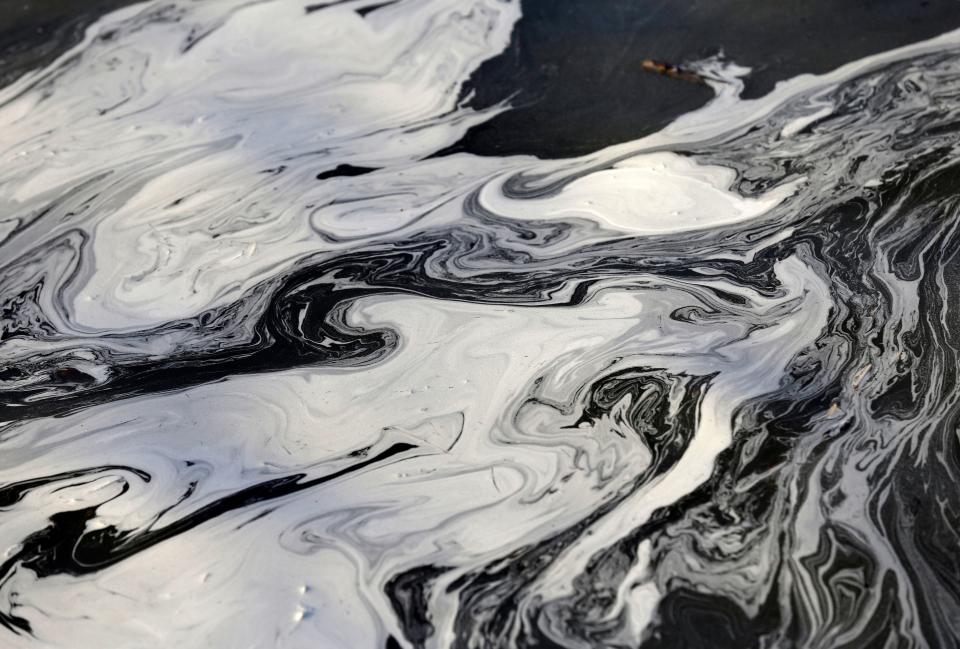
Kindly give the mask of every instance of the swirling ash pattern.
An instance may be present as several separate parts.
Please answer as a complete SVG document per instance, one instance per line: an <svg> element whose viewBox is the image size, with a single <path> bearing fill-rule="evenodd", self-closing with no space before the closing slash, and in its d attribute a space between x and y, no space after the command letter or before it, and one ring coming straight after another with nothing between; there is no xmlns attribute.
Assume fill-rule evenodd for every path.
<svg viewBox="0 0 960 649"><path fill-rule="evenodd" d="M0 91L0 350L0 647L455 647L951 647L960 635L960 448L957 435L960 355L960 163L960 33L782 84L763 100L739 100L741 67L714 58L696 65L716 91L715 101L656 134L572 160L434 155L507 106L473 111L463 85L480 63L504 50L521 9L516 1L278 2L221 1L144 3L105 16L67 54Z"/></svg>

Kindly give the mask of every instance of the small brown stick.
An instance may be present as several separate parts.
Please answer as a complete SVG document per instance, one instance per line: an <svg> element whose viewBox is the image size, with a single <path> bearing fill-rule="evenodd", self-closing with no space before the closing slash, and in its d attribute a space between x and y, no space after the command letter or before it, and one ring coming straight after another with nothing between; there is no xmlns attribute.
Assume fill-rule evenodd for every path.
<svg viewBox="0 0 960 649"><path fill-rule="evenodd" d="M643 70L683 81L702 85L706 83L704 79L698 74L667 63L657 61L649 59L645 59L642 63Z"/></svg>

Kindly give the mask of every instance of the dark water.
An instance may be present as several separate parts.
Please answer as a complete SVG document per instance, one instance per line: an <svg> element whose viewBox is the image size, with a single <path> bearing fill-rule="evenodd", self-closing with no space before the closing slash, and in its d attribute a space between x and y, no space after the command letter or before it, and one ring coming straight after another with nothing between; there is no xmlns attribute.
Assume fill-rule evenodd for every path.
<svg viewBox="0 0 960 649"><path fill-rule="evenodd" d="M960 636L958 369L960 48L959 13L952 3L804 5L457 2L222 2L127 5L21 6L10 14L0 104L0 389L0 647L953 647ZM706 81L698 85L640 71L646 57L680 64Z"/></svg>

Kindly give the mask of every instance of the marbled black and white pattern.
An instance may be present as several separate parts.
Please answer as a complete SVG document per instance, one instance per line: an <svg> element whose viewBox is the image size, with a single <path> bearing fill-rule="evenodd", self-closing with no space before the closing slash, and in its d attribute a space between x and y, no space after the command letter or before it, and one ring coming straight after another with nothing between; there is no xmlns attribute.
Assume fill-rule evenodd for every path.
<svg viewBox="0 0 960 649"><path fill-rule="evenodd" d="M467 81L482 63L504 51L523 8L516 0L421 0L329 2L182 1L132 5L97 20L76 47L0 90L0 412L0 647L182 647L465 648L560 647L953 647L960 636L960 456L957 383L960 366L960 32L782 83L760 100L739 98L745 68L717 56L691 64L716 93L712 102L651 135L571 159L449 153L469 129L511 109L509 103L472 109Z"/></svg>

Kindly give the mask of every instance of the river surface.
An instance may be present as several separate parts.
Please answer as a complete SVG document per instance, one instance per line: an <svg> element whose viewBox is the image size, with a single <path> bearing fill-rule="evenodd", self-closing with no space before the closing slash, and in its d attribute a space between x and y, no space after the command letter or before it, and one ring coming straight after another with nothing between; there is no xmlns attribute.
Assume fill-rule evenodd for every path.
<svg viewBox="0 0 960 649"><path fill-rule="evenodd" d="M130 648L808 648L954 647L960 634L960 157L960 32L939 18L836 45L836 57L785 53L771 66L736 38L721 49L666 52L685 78L646 72L640 63L665 51L618 32L597 51L607 23L575 29L578 13L551 18L544 4L499 0L421 0L321 2L212 0L133 4L103 2L81 22L51 17L51 41L7 50L0 119L0 648ZM776 25L777 15L738 22Z"/></svg>

